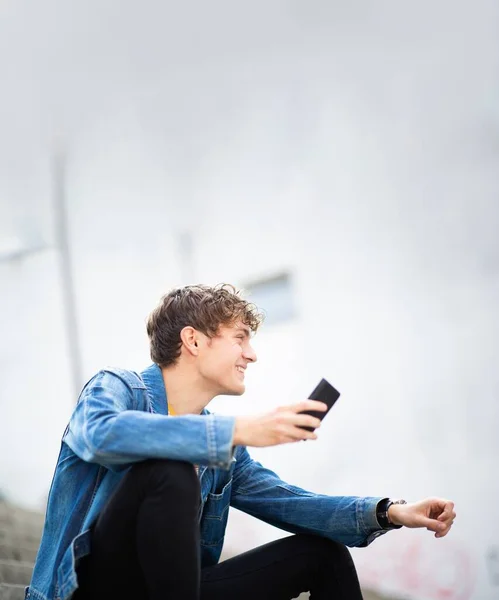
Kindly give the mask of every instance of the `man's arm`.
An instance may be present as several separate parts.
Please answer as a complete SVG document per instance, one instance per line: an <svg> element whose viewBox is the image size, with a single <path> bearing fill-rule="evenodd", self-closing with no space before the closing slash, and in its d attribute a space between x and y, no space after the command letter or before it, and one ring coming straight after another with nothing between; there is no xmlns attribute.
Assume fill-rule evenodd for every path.
<svg viewBox="0 0 499 600"><path fill-rule="evenodd" d="M349 546L366 546L393 527L424 528L435 533L436 538L444 537L450 530L456 516L453 502L442 498L428 498L414 503L392 504L388 510L389 529L382 529L376 515L379 502L389 500L385 498L319 495L288 484L280 479L276 474L252 459L245 447L239 447L236 454L237 460L234 472L231 505L270 524L292 533L309 533L329 538Z"/></svg>
<svg viewBox="0 0 499 600"><path fill-rule="evenodd" d="M116 372L102 370L83 389L63 441L84 461L100 464L112 470L122 470L134 462L150 458L162 458L187 461L216 468L229 469L232 463L233 449L238 444L266 446L304 439L315 439L316 435L299 427L298 425L319 426L321 421L308 415L296 414L300 410L312 409L325 410L327 406L319 402L308 400L290 407L283 407L258 417L235 417L215 415L187 415L172 417L149 413L146 406L136 399L143 392Z"/></svg>
<svg viewBox="0 0 499 600"><path fill-rule="evenodd" d="M381 529L376 518L376 507L381 498L319 495L288 484L280 479L276 474L252 459L245 448L239 448L236 455L237 461L234 472L231 505L270 524L292 533L305 533L323 536L352 547L367 545L387 531Z"/></svg>
<svg viewBox="0 0 499 600"><path fill-rule="evenodd" d="M121 377L109 371L101 371L86 385L71 418L64 441L82 460L100 464L113 470L120 470L135 462L150 458L160 458L181 460L213 467L229 468L232 460L234 417L211 415L202 416L194 415L171 417L150 413L137 403L136 391Z"/></svg>

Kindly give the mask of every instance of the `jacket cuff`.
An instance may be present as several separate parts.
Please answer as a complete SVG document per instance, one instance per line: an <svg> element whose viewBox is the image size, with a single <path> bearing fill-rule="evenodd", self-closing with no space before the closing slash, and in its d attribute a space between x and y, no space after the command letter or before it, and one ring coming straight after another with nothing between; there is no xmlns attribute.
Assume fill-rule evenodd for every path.
<svg viewBox="0 0 499 600"><path fill-rule="evenodd" d="M366 541L362 546L366 546L382 535L383 535L389 531L381 528L376 516L376 512L378 504L384 498L380 497L367 497L359 499L359 503L357 507L357 514L359 526L363 531L366 536Z"/></svg>
<svg viewBox="0 0 499 600"><path fill-rule="evenodd" d="M381 497L368 497L359 499L358 516L359 521L366 534L370 533L374 530L382 529L376 517L377 505L384 499Z"/></svg>
<svg viewBox="0 0 499 600"><path fill-rule="evenodd" d="M211 467L219 468L228 470L233 462L234 447L233 446L233 439L235 424L235 417L210 414L206 416L207 439L208 443L209 462Z"/></svg>

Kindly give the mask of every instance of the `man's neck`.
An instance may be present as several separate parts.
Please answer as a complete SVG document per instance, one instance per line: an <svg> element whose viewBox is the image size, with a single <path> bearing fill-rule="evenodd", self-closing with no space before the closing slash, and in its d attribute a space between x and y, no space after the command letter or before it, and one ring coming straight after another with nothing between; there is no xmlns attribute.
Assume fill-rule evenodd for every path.
<svg viewBox="0 0 499 600"><path fill-rule="evenodd" d="M168 406L170 411L177 415L196 414L200 414L202 411L213 398L214 394L206 390L206 386L199 374L187 366L174 365L174 366L161 369L165 386Z"/></svg>

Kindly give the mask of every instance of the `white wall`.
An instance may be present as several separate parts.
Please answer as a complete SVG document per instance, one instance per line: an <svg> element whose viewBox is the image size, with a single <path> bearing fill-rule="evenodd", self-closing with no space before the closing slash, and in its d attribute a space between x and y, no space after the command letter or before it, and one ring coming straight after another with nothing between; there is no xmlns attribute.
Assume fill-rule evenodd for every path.
<svg viewBox="0 0 499 600"><path fill-rule="evenodd" d="M498 377L494 359L498 351L497 142L497 5L491 2L353 3L254 3L246 10L227 3L173 7L150 2L134 3L94 3L21 2L7 8L0 28L0 62L7 78L1 101L0 180L2 248L18 235L26 243L52 242L49 166L52 137L62 132L68 146L68 198L84 376L109 363L139 369L148 363L144 319L161 294L187 277L179 258L178 235L189 229L195 244L191 272L195 281L244 283L286 268L292 272L298 316L293 322L263 329L255 340L260 359L251 369L245 398L217 400L218 410L241 413L303 398L324 375L342 391L342 398L323 425L319 442L253 453L295 483L326 493L405 496L410 500L437 494L455 499L459 517L449 537L435 541L428 532L397 532L354 554L363 579L379 589L416 598L493 599L498 593L490 571L499 528L488 510L499 492L494 470L498 449ZM0 263L1 364L0 421L0 486L15 502L39 507L50 481L61 435L73 404L55 250L50 249L15 263ZM236 550L271 538L276 533L236 516L227 543Z"/></svg>

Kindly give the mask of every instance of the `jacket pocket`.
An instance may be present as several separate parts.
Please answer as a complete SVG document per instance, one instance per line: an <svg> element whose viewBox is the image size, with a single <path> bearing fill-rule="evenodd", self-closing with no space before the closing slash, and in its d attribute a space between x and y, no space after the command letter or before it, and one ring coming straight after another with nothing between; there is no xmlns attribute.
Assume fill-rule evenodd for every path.
<svg viewBox="0 0 499 600"><path fill-rule="evenodd" d="M232 487L232 478L224 486L220 493L209 493L204 506L201 527L201 543L204 545L217 545L223 542L230 504L231 491Z"/></svg>

